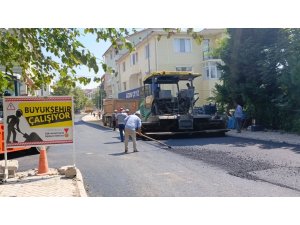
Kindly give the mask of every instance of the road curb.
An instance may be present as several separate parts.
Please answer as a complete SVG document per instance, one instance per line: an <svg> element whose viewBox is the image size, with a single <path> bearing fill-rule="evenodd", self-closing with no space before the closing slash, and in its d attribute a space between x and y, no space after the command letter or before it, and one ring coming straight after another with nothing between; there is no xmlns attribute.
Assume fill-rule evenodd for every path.
<svg viewBox="0 0 300 225"><path fill-rule="evenodd" d="M76 169L76 180L77 186L79 193L79 197L88 197L88 196L84 187L84 184L82 175L79 169L77 167Z"/></svg>
<svg viewBox="0 0 300 225"><path fill-rule="evenodd" d="M256 136L254 137L250 135L236 134L230 133L226 133L226 136L242 138L247 139L258 140L263 141L267 141L280 144L298 145L300 145L299 141L293 141L285 139L283 140L277 140L276 138L262 137L258 137Z"/></svg>

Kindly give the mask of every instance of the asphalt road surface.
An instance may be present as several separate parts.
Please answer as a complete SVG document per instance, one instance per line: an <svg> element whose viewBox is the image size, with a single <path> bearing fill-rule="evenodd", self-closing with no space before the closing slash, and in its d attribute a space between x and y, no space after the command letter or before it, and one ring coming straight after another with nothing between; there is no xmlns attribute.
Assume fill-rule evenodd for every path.
<svg viewBox="0 0 300 225"><path fill-rule="evenodd" d="M77 115L75 125L75 151L71 145L51 146L47 154L49 166L53 168L68 165L76 164L83 176L86 189L89 196L94 197L100 196L117 197L126 196L131 197L170 196L189 196L194 197L208 196L300 196L300 146L288 145L230 137L183 137L164 140L159 140L172 146L171 150L152 141L138 141L138 153L132 153L132 142L129 143L129 154L124 154L124 143L120 142L118 131L114 131L92 124L84 123ZM31 155L18 158L20 171L38 167L38 155Z"/></svg>

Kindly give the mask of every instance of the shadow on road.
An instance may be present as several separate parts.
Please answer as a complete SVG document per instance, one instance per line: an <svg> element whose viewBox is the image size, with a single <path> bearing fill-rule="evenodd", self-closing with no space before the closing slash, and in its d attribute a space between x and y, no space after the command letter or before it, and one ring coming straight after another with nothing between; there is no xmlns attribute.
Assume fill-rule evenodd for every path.
<svg viewBox="0 0 300 225"><path fill-rule="evenodd" d="M111 144L122 143L120 141L117 141L113 142L105 142L102 144Z"/></svg>
<svg viewBox="0 0 300 225"><path fill-rule="evenodd" d="M112 129L111 128L107 128L102 126L98 124L94 124L89 122L86 122L81 120L74 123L77 127L78 126L85 125L91 127L92 127L99 130L104 131L110 131L111 133Z"/></svg>
<svg viewBox="0 0 300 225"><path fill-rule="evenodd" d="M119 153L113 153L108 155L117 156L127 155L133 153L135 152L131 152L125 153L126 152L123 152Z"/></svg>

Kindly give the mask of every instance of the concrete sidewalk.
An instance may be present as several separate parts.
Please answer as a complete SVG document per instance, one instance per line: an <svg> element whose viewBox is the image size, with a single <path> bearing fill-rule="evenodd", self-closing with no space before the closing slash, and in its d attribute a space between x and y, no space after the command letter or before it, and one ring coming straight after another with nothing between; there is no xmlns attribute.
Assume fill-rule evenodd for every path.
<svg viewBox="0 0 300 225"><path fill-rule="evenodd" d="M0 197L88 197L84 188L82 176L79 170L76 167L76 177L72 178L68 178L60 173L59 174L59 169L49 168L49 173L46 175L37 175L37 170L31 170L23 172L17 172L15 178L8 178L7 182L0 184Z"/></svg>
<svg viewBox="0 0 300 225"><path fill-rule="evenodd" d="M87 197L86 191L84 187L83 180L81 173L77 167L76 169L76 176L73 178L67 178L64 173L65 172L60 172L63 167L59 168L49 168L49 171L47 175L37 175L37 170L30 170L21 172L17 172L13 178L8 178L5 183L0 181L0 197ZM92 121L92 118L87 117ZM63 166L66 167L73 167L71 166Z"/></svg>

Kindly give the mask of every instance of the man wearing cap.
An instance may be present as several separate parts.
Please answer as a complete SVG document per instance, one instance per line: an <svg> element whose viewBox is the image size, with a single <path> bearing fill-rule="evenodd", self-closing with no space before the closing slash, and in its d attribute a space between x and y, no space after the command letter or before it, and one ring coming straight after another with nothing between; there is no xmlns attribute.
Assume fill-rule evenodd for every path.
<svg viewBox="0 0 300 225"><path fill-rule="evenodd" d="M129 116L124 112L126 111L122 109L124 108L120 108L120 112L116 115L116 118L120 134L120 138L121 142L124 142L124 133L125 123L124 121L127 116Z"/></svg>
<svg viewBox="0 0 300 225"><path fill-rule="evenodd" d="M134 152L138 152L137 148L136 139L136 129L139 134L141 134L141 125L142 125L140 117L140 112L138 111L134 114L130 115L125 118L125 153L128 153L128 144L129 136L131 136L133 143L133 148Z"/></svg>

